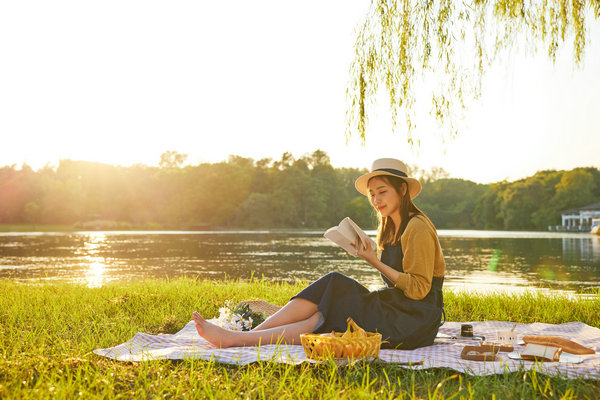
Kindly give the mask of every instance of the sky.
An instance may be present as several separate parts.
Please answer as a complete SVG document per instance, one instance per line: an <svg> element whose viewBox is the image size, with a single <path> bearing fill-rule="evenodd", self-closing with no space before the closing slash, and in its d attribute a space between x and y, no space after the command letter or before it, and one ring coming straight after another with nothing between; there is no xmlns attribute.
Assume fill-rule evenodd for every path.
<svg viewBox="0 0 600 400"><path fill-rule="evenodd" d="M335 167L369 168L373 159L392 156L423 169L441 167L454 177L485 183L524 178L544 169L568 169L584 166L600 167L600 21L591 21L582 69L574 69L571 52L565 51L554 66L543 51L538 56L509 51L484 78L482 98L471 104L460 123L458 137L445 143L440 138L444 133L427 113L419 113L416 134L423 140L418 148L410 148L401 128L393 134L384 104L371 119L364 147L357 136L346 142L346 92L357 26L364 20L370 1L345 0L288 2L274 1L247 2L163 1L34 1L0 2L0 166L26 163L35 169L48 165L57 165L60 159L86 160L127 166L140 163L157 166L161 154L169 149L188 155L187 164L223 161L231 154L245 157L278 159L287 151L298 157L319 149L326 151ZM416 100L429 107L429 94Z"/></svg>

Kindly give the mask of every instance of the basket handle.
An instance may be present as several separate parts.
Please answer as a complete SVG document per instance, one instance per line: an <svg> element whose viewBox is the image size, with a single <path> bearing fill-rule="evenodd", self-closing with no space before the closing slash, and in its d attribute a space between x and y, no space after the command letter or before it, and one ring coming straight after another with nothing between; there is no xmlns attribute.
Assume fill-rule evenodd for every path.
<svg viewBox="0 0 600 400"><path fill-rule="evenodd" d="M345 335L350 336L367 336L365 330L360 327L354 322L352 318L348 317L347 322L348 326Z"/></svg>

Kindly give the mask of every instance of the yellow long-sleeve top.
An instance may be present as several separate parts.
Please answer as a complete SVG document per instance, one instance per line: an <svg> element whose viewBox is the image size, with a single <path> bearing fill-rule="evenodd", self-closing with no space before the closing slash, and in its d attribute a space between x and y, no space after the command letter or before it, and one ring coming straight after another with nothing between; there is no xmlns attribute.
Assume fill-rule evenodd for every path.
<svg viewBox="0 0 600 400"><path fill-rule="evenodd" d="M407 297L417 300L423 299L429 293L431 286L433 277L444 277L445 271L445 262L443 256L436 229L430 220L426 217L422 215L415 215L408 223L405 230L400 239L403 252L403 260L402 264L404 272L400 274L394 285L403 291Z"/></svg>

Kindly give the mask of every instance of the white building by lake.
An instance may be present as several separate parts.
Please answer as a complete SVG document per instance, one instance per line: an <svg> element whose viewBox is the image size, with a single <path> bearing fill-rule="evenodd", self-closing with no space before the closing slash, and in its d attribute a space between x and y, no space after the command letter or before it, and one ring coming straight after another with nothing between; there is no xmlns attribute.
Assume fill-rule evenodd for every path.
<svg viewBox="0 0 600 400"><path fill-rule="evenodd" d="M600 202L574 209L566 210L561 212L562 224L562 229L568 231L590 231L593 219L600 218Z"/></svg>

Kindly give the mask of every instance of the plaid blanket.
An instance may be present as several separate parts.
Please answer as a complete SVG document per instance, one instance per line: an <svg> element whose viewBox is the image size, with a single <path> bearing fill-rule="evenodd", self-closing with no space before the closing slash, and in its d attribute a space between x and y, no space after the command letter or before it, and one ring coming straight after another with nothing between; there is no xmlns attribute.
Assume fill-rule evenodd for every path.
<svg viewBox="0 0 600 400"><path fill-rule="evenodd" d="M407 368L448 368L474 375L488 375L534 368L541 372L551 375L559 375L569 378L577 378L600 379L600 329L578 322L556 325L542 323L524 324L516 324L515 330L518 338L527 335L551 335L567 338L595 350L597 354L583 355L581 363L546 362L542 363L510 359L506 353L498 353L497 361L491 362L468 361L461 359L460 354L464 345L477 345L478 341L464 338L438 338L433 345L413 350L380 350L379 359L384 362L395 363ZM95 354L121 361L143 361L161 359L201 359L240 365L258 361L266 361L296 364L315 361L308 359L301 345L266 345L259 347L239 347L222 349L216 348L198 335L195 329L194 322L190 321L182 330L175 334L152 335L139 333L127 342L114 347L94 350ZM512 329L516 323L497 321L470 322L476 335L482 335L492 340L497 329ZM461 322L447 322L440 329L440 333L459 337ZM515 345L515 351L522 350L524 346Z"/></svg>

